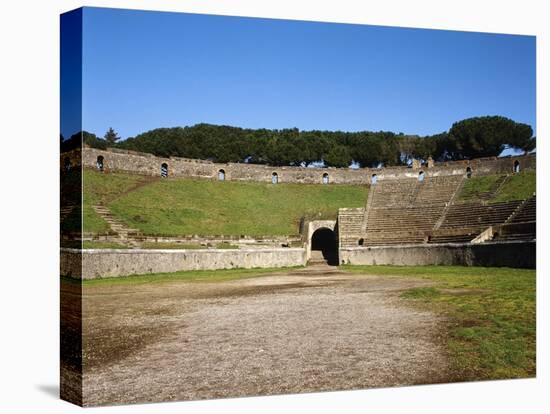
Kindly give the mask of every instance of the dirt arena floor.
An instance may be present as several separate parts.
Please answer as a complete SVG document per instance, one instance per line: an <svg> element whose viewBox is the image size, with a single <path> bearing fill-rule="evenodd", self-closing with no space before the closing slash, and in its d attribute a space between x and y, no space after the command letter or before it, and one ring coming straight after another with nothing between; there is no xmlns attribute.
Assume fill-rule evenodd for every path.
<svg viewBox="0 0 550 414"><path fill-rule="evenodd" d="M111 286L84 286L83 295L84 405L98 405L261 395L368 388L444 382L450 378L444 347L444 321L433 314L415 309L398 297L403 290L429 284L423 281L346 274L328 266L319 266L224 282L175 282Z"/></svg>

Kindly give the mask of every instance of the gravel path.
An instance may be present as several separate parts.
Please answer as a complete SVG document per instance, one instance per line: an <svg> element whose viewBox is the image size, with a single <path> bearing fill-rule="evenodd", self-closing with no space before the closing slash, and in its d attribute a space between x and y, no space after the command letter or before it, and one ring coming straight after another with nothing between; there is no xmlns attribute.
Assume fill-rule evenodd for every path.
<svg viewBox="0 0 550 414"><path fill-rule="evenodd" d="M345 274L328 267L320 266L255 278L215 283L165 283L136 286L86 287L84 301L85 360L84 383L85 405L113 404L339 390L444 382L449 378L447 361L443 349L443 321L434 315L409 306L398 296L403 290L428 284L424 281Z"/></svg>

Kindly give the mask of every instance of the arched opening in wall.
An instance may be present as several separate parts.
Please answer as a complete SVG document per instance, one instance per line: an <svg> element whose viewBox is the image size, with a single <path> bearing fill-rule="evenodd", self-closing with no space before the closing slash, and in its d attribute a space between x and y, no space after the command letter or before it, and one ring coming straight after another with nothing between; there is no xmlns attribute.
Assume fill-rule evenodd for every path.
<svg viewBox="0 0 550 414"><path fill-rule="evenodd" d="M364 239L362 238L361 237L358 241L358 245L361 246L365 245L364 244Z"/></svg>
<svg viewBox="0 0 550 414"><path fill-rule="evenodd" d="M472 176L472 171L471 167L467 167L466 170L466 176L467 178L471 178Z"/></svg>
<svg viewBox="0 0 550 414"><path fill-rule="evenodd" d="M225 179L225 171L222 169L221 168L218 172L218 180L220 181L224 181Z"/></svg>
<svg viewBox="0 0 550 414"><path fill-rule="evenodd" d="M338 265L338 256L337 239L333 230L326 228L319 228L313 234L311 240L312 259L321 258L329 265L334 266Z"/></svg>
<svg viewBox="0 0 550 414"><path fill-rule="evenodd" d="M324 173L322 177L322 183L324 184L328 184L329 182L329 177L328 173Z"/></svg>
<svg viewBox="0 0 550 414"><path fill-rule="evenodd" d="M104 170L104 157L102 156L98 156L96 162L96 167L99 171L103 172Z"/></svg>
<svg viewBox="0 0 550 414"><path fill-rule="evenodd" d="M275 171L274 173L273 171L271 180L272 184L277 184L278 182L278 175Z"/></svg>
<svg viewBox="0 0 550 414"><path fill-rule="evenodd" d="M514 160L513 172L515 173L519 173L520 171L520 164L518 160L516 160L515 162Z"/></svg>
<svg viewBox="0 0 550 414"><path fill-rule="evenodd" d="M418 177L418 181L420 181L420 182L424 181L425 175L423 171L420 171Z"/></svg>
<svg viewBox="0 0 550 414"><path fill-rule="evenodd" d="M71 170L72 166L71 162L69 158L64 158L63 164L63 168L65 172L69 172Z"/></svg>
<svg viewBox="0 0 550 414"><path fill-rule="evenodd" d="M168 175L168 164L166 163L162 163L161 166L161 177L166 178Z"/></svg>
<svg viewBox="0 0 550 414"><path fill-rule="evenodd" d="M378 179L377 174L372 174L371 179L371 185L375 185L376 184Z"/></svg>

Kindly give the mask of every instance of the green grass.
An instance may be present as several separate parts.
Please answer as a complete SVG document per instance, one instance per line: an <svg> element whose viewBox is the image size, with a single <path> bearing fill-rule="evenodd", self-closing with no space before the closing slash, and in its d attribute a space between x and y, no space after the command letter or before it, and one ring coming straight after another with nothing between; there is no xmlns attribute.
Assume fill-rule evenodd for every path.
<svg viewBox="0 0 550 414"><path fill-rule="evenodd" d="M481 194L493 190L496 185L497 180L502 177L499 175L490 175L488 176L475 176L469 179L465 180L464 185L458 197L459 201L463 201L475 199Z"/></svg>
<svg viewBox="0 0 550 414"><path fill-rule="evenodd" d="M145 242L140 244L140 248L147 249L206 249L207 247L202 245L198 243L187 243L155 242Z"/></svg>
<svg viewBox="0 0 550 414"><path fill-rule="evenodd" d="M494 202L501 202L505 201L526 199L533 195L536 191L536 171L525 171L518 174L510 175L499 191L491 201Z"/></svg>
<svg viewBox="0 0 550 414"><path fill-rule="evenodd" d="M433 286L406 290L401 296L415 305L442 315L448 320L448 336L446 345L451 359L455 380L475 380L534 377L536 372L536 270L522 269L470 267L427 266L411 267L385 266L346 266L341 267L349 272L390 277L427 279L434 282Z"/></svg>
<svg viewBox="0 0 550 414"><path fill-rule="evenodd" d="M75 205L69 213L61 222L61 233L80 233L82 230L82 210L79 205Z"/></svg>
<svg viewBox="0 0 550 414"><path fill-rule="evenodd" d="M515 200L522 200L531 196L536 190L536 171L524 171L524 172L509 175L506 180L498 191L489 201L489 203L510 201ZM482 193L496 190L496 182L502 175L490 175L488 176L475 176L465 181L464 185L458 198L459 201L475 201Z"/></svg>
<svg viewBox="0 0 550 414"><path fill-rule="evenodd" d="M110 229L108 223L99 215L93 210L92 205L106 204L122 194L142 184L148 182L152 179L143 176L135 175L112 173L108 174L100 173L96 171L83 170L83 217L82 230L84 233L103 234L108 233Z"/></svg>
<svg viewBox="0 0 550 414"><path fill-rule="evenodd" d="M99 215L93 209L90 204L83 203L82 231L85 233L102 234L109 233L110 227L108 223Z"/></svg>
<svg viewBox="0 0 550 414"><path fill-rule="evenodd" d="M239 246L228 242L222 242L217 244L216 244L215 248L218 249L239 249Z"/></svg>
<svg viewBox="0 0 550 414"><path fill-rule="evenodd" d="M265 268L243 269L202 270L198 271L185 271L169 273L161 273L141 275L135 275L124 277L100 278L81 281L83 286L106 286L132 284L143 284L154 283L175 282L179 281L188 282L218 282L257 277L267 275L278 272L284 272L292 267L286 268ZM66 277L61 278L74 283L80 283L80 281Z"/></svg>
<svg viewBox="0 0 550 414"><path fill-rule="evenodd" d="M339 207L360 207L365 205L368 191L367 186L339 185L315 185L282 183L275 185L266 183L176 179L156 180L132 190L145 178L121 174L102 174L88 169L84 174L85 205L100 200L108 206L113 214L132 228L136 228L149 235L165 235L169 236L195 234L204 235L297 235L301 216L335 219Z"/></svg>
<svg viewBox="0 0 550 414"><path fill-rule="evenodd" d="M151 178L134 174L112 173L102 173L92 170L83 170L84 204L106 204L110 202L126 192L130 191L140 185L150 182Z"/></svg>
<svg viewBox="0 0 550 414"><path fill-rule="evenodd" d="M206 249L209 247L196 243L182 243L160 242L147 242L139 244L139 248L146 249ZM93 241L83 241L82 246L83 249L129 249L129 246L115 242ZM222 242L211 247L218 249L239 249L238 245L231 244L227 242Z"/></svg>
<svg viewBox="0 0 550 414"><path fill-rule="evenodd" d="M118 243L114 242L94 241L83 241L82 244L82 248L85 249L128 249L129 247L123 244Z"/></svg>

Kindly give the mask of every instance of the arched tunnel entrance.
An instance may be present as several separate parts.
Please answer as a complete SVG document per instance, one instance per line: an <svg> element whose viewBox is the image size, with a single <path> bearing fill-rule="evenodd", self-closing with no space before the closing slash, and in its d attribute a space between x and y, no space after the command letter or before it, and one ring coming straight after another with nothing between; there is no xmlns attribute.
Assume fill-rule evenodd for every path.
<svg viewBox="0 0 550 414"><path fill-rule="evenodd" d="M327 264L334 266L338 266L338 243L335 232L333 230L326 228L319 228L312 234L311 243L311 247L312 259L324 260Z"/></svg>

